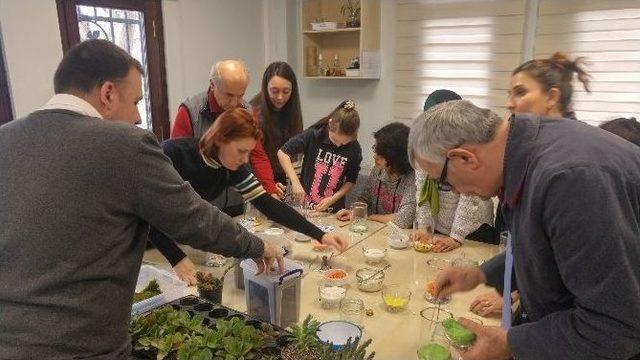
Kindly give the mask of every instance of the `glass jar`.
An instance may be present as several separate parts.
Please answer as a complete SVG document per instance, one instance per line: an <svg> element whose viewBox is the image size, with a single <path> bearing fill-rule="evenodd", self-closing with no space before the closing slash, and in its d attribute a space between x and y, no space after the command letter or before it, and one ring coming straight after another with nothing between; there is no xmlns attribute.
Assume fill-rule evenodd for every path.
<svg viewBox="0 0 640 360"><path fill-rule="evenodd" d="M360 234L366 233L368 230L367 221L368 207L366 203L360 202L353 202L351 209L351 223L349 229L351 231Z"/></svg>
<svg viewBox="0 0 640 360"><path fill-rule="evenodd" d="M357 298L346 298L341 300L340 305L341 316L341 320L347 321L352 323L362 328L365 311L364 300Z"/></svg>

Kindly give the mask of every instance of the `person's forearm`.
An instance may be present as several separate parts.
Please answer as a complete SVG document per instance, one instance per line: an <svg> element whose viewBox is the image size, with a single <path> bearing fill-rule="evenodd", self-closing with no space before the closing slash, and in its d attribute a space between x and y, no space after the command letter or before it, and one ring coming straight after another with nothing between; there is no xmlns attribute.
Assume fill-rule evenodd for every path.
<svg viewBox="0 0 640 360"><path fill-rule="evenodd" d="M333 200L332 203L336 202L346 195L351 189L354 185L353 183L349 182L345 182L337 192L333 195L332 196Z"/></svg>
<svg viewBox="0 0 640 360"><path fill-rule="evenodd" d="M292 162L291 157L282 150L278 150L277 156L281 166L283 170L292 183L300 184Z"/></svg>
<svg viewBox="0 0 640 360"><path fill-rule="evenodd" d="M386 223L390 221L393 221L395 217L395 214L388 214L384 215L380 214L374 214L370 216L369 215L369 219L373 221L384 223Z"/></svg>
<svg viewBox="0 0 640 360"><path fill-rule="evenodd" d="M149 239L162 255L167 259L171 266L175 266L177 264L186 257L186 254L178 247L176 243L164 234L156 229L155 227L151 227L149 234Z"/></svg>

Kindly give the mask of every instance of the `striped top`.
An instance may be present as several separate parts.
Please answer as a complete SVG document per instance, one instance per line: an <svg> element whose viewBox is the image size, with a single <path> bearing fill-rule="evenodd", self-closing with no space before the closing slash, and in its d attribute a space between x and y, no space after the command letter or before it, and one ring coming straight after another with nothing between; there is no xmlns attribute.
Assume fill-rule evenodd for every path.
<svg viewBox="0 0 640 360"><path fill-rule="evenodd" d="M235 171L229 171L230 176L229 177L230 181L228 185L238 191L242 196L245 201L252 201L266 192L256 177L252 172L248 164L244 164ZM224 168L217 161L201 153L202 158L206 165L214 169L219 169Z"/></svg>
<svg viewBox="0 0 640 360"><path fill-rule="evenodd" d="M188 182L203 199L211 201L224 192L227 187L232 187L240 193L245 201L252 201L266 192L253 173L249 164L245 164L234 170L230 170L224 167L215 159L206 156L200 153L197 138L177 138L167 140L161 144L164 152L171 160L175 168L183 179Z"/></svg>

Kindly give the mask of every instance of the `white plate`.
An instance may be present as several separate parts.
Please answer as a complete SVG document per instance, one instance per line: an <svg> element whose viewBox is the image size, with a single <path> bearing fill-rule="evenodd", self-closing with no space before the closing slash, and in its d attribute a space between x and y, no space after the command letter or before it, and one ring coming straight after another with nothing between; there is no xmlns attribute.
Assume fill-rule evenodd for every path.
<svg viewBox="0 0 640 360"><path fill-rule="evenodd" d="M410 243L406 242L396 241L390 241L389 239L388 244L391 248L398 249L404 249L408 247Z"/></svg>
<svg viewBox="0 0 640 360"><path fill-rule="evenodd" d="M295 232L294 235L294 239L299 242L307 242L311 240L312 239L308 236L304 234L297 232Z"/></svg>

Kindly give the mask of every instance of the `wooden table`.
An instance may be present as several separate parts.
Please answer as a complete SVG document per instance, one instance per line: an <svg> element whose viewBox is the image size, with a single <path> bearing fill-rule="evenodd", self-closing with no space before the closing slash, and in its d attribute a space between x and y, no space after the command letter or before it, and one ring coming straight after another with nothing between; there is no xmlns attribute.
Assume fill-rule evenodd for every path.
<svg viewBox="0 0 640 360"><path fill-rule="evenodd" d="M316 223L320 221L325 225L335 226L337 231L348 236L351 242L351 247L343 253L331 259L331 265L335 268L342 268L350 274L346 297L351 298L355 297L363 300L366 308L373 309L374 315L370 317L365 316L363 321L364 337L374 339L368 351L376 350L376 359L415 359L420 342L420 331L421 323L420 310L431 305L424 297L425 282L435 278L437 270L427 265L427 259L434 256L449 260L463 255L474 261L483 261L494 255L497 250L496 246L467 240L462 247L449 253L437 254L416 252L411 247L401 250L392 249L387 246L388 227L384 224L368 221L369 229L366 234L358 235L349 232L347 223L339 221L332 217L311 219ZM385 284L400 284L409 288L412 293L411 299L406 309L398 313L391 313L386 310L380 292L370 293L363 292L357 289L355 275L357 269L367 266L362 250L363 246L383 249L388 248L386 261L392 265L385 273ZM305 266L306 273L302 279L300 321L311 313L317 320L324 321L340 319L340 309L322 309L318 299L318 285L323 276L317 269L320 264L320 255L314 262L306 261ZM458 317L462 316L481 320L486 325L499 325L499 318L480 318L469 311L469 304L475 296L491 290L485 286L480 286L471 292L453 295L450 303L441 306ZM247 311L244 291L235 288L231 271L225 280L222 304L240 311ZM292 233L288 230L284 236L292 242L292 257L308 259L316 254L321 255L311 249L311 242L294 242ZM200 270L209 271L221 276L222 268L205 267L205 253L186 246L181 246ZM145 252L144 261L165 269L171 267L156 249ZM259 236L263 230L271 225L265 222L255 233ZM195 287L189 287L186 293L197 294Z"/></svg>

